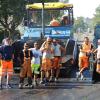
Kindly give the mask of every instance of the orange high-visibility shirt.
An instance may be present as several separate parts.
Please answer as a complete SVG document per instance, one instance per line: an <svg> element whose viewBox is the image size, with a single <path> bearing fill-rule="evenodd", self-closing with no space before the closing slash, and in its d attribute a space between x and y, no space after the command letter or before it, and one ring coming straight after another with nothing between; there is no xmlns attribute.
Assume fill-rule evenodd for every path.
<svg viewBox="0 0 100 100"><path fill-rule="evenodd" d="M60 26L60 25L59 21L55 20L53 20L50 22L50 26Z"/></svg>
<svg viewBox="0 0 100 100"><path fill-rule="evenodd" d="M82 51L80 51L79 56L80 57L86 56L86 52L89 52L91 49L91 44L90 43L88 44L83 43L82 46Z"/></svg>

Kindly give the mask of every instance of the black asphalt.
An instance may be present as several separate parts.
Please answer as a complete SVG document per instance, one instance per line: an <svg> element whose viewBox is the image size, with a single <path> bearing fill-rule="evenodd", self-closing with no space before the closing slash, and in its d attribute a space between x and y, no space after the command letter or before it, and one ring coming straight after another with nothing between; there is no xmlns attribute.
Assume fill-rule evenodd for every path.
<svg viewBox="0 0 100 100"><path fill-rule="evenodd" d="M49 83L48 85L44 86L45 85L40 85L31 89L25 88L27 89L18 89L19 76L18 75L14 75L12 81L11 81L13 88L11 89L5 89L4 85L3 84L4 89L0 90L0 100L100 100L100 87L99 83L95 84L91 84L91 78L87 78L87 80L80 80L78 81L74 78L64 78L58 79L60 80L56 83Z"/></svg>

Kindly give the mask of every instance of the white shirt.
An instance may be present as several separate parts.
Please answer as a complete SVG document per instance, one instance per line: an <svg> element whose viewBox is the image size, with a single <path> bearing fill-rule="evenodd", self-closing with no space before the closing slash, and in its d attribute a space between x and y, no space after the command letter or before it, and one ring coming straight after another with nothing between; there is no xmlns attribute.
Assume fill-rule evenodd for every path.
<svg viewBox="0 0 100 100"><path fill-rule="evenodd" d="M51 53L51 50L45 50L47 51L43 51L43 56L42 57L43 59L46 58L52 59L53 57L53 53ZM44 42L41 47L40 49L44 48L45 42ZM51 48L54 49L54 45L52 44L51 43Z"/></svg>
<svg viewBox="0 0 100 100"><path fill-rule="evenodd" d="M97 59L99 59L100 57L100 46L98 46L97 51Z"/></svg>
<svg viewBox="0 0 100 100"><path fill-rule="evenodd" d="M31 64L40 64L40 57L42 56L42 52L38 49L38 50L34 48L29 49L32 51L33 55L31 62Z"/></svg>
<svg viewBox="0 0 100 100"><path fill-rule="evenodd" d="M54 45L54 56L61 56L61 52L60 47L62 47L58 44L56 45Z"/></svg>

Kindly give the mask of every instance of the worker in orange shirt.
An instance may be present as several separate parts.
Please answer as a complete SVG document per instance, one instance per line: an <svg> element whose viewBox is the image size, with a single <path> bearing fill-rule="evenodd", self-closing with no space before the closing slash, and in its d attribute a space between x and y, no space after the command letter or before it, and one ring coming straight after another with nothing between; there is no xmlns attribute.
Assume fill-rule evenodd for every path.
<svg viewBox="0 0 100 100"><path fill-rule="evenodd" d="M88 69L89 65L89 59L91 52L92 54L93 46L90 42L88 37L86 37L85 36L84 41L80 48L79 59L79 72L77 74L77 80L80 76L82 80L84 79L83 72L84 70Z"/></svg>
<svg viewBox="0 0 100 100"><path fill-rule="evenodd" d="M57 20L56 20L55 16L53 16L51 22L50 21L50 26L60 26L60 22Z"/></svg>

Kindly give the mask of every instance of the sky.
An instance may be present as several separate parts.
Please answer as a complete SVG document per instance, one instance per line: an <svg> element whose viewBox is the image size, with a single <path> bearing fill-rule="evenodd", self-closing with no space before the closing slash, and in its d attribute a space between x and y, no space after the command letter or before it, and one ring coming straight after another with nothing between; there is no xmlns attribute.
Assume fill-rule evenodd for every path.
<svg viewBox="0 0 100 100"><path fill-rule="evenodd" d="M80 16L92 18L93 16L94 13L95 15L95 10L100 4L100 0L69 0L69 3L73 3L74 9L74 16L76 17L80 17Z"/></svg>

